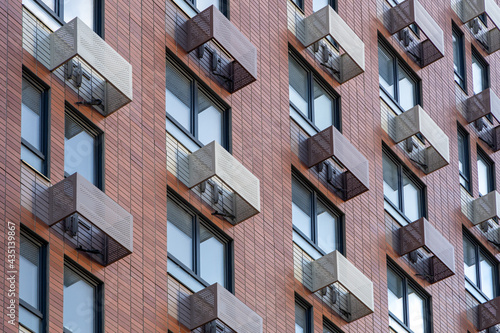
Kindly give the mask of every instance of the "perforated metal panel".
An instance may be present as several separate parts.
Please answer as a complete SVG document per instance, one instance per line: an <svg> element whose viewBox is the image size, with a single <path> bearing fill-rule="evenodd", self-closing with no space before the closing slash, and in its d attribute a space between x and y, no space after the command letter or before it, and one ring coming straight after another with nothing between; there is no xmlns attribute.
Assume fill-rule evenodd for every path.
<svg viewBox="0 0 500 333"><path fill-rule="evenodd" d="M105 106L103 110L96 109L106 116L132 101L132 66L80 19L77 17L50 35L50 64L49 69L53 71L75 57L84 62L105 79L104 94L105 98L104 102Z"/></svg>
<svg viewBox="0 0 500 333"><path fill-rule="evenodd" d="M237 333L263 333L263 323L262 318L222 286L216 283L190 296L189 299L191 313L190 330L193 330L215 320L219 320Z"/></svg>
<svg viewBox="0 0 500 333"><path fill-rule="evenodd" d="M348 200L368 190L369 188L369 162L335 127L331 126L313 136L307 140L308 154L308 167L310 168L324 161L329 158L333 157L346 169L343 174L342 185L344 191L343 200Z"/></svg>
<svg viewBox="0 0 500 333"><path fill-rule="evenodd" d="M374 312L373 283L367 277L350 262L338 251L334 251L312 262L312 291L315 292L320 290L325 287L333 285L335 289L346 291L348 299L347 304L348 308L346 310L349 314L346 321L353 321Z"/></svg>
<svg viewBox="0 0 500 333"><path fill-rule="evenodd" d="M49 188L49 226L53 226L60 222L64 225L66 217L78 213L80 222L78 237L70 237L75 246L82 246L82 248L96 250L101 253L91 256L105 266L133 252L133 216L82 176L76 173Z"/></svg>
<svg viewBox="0 0 500 333"><path fill-rule="evenodd" d="M489 328L498 324L500 324L500 297L497 297L487 302L483 303L478 306L478 330L483 330Z"/></svg>
<svg viewBox="0 0 500 333"><path fill-rule="evenodd" d="M233 73L230 78L233 82L230 92L234 92L257 80L257 51L255 47L241 31L235 26L216 8L212 5L186 22L187 30L187 35L186 50L188 53L212 40L222 47L233 59L231 72Z"/></svg>
<svg viewBox="0 0 500 333"><path fill-rule="evenodd" d="M304 19L305 35L301 40L297 34L297 38L307 47L330 35L344 51L340 58L339 66L340 78L339 82L343 83L364 72L365 67L364 44L356 34L336 12L331 6L327 5Z"/></svg>
<svg viewBox="0 0 500 333"><path fill-rule="evenodd" d="M496 217L500 217L500 195L497 191L493 191L483 196L473 200L472 205L472 209L473 217L471 221L474 225L479 224L488 220Z"/></svg>
<svg viewBox="0 0 500 333"><path fill-rule="evenodd" d="M236 224L260 212L260 183L258 178L256 177L219 144L213 141L195 152L189 155L189 177L188 188L192 188L209 179L215 177L223 182L229 188L234 192L233 206L234 205L233 213L235 217L231 222Z"/></svg>
<svg viewBox="0 0 500 333"><path fill-rule="evenodd" d="M399 251L402 256L423 247L434 255L429 262L431 266L430 270L431 274L430 282L433 283L455 274L455 265L454 248L447 239L445 239L424 217L401 228L399 231L400 246Z"/></svg>
<svg viewBox="0 0 500 333"><path fill-rule="evenodd" d="M414 24L424 33L427 39L423 39L412 33L411 38L420 40L416 43L408 43L406 50L422 68L441 58L444 56L444 37L443 32L439 26L421 4L416 0L407 0L389 9L384 23L389 32L393 35ZM407 30L408 34L411 32Z"/></svg>
<svg viewBox="0 0 500 333"><path fill-rule="evenodd" d="M394 118L389 123L389 134L394 141L398 143L417 134L421 134L425 139L427 145L425 151L423 165L419 165L422 170L427 174L449 164L449 140L445 133L439 127L421 107L418 105Z"/></svg>
<svg viewBox="0 0 500 333"><path fill-rule="evenodd" d="M466 104L467 104L466 117L468 124L487 115L490 114L498 121L500 120L500 100L492 90L491 88L488 88L479 93L472 96L468 98Z"/></svg>
<svg viewBox="0 0 500 333"><path fill-rule="evenodd" d="M490 31L485 27L486 32L481 29L475 33L473 28L470 29L472 34L481 42L480 44L484 46L486 51L490 54L500 49L500 33L499 29L500 25L500 8L494 0L459 0L454 3L452 7L462 22L462 23L466 23L477 18L482 14L486 14L494 27Z"/></svg>

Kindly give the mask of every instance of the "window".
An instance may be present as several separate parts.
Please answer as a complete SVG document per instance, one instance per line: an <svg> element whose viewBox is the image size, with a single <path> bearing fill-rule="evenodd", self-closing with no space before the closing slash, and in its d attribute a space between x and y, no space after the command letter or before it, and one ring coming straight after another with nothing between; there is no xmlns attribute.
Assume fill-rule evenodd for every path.
<svg viewBox="0 0 500 333"><path fill-rule="evenodd" d="M471 192L470 179L470 161L469 136L467 132L462 128L458 126L458 145L459 161L459 165L460 183L467 191Z"/></svg>
<svg viewBox="0 0 500 333"><path fill-rule="evenodd" d="M202 289L217 282L232 292L232 244L227 236L203 219L200 215L195 213L177 200L169 196L167 202L167 244L168 258L174 263L173 267L177 266L185 272L177 274L168 267L170 273L174 275L192 289ZM199 286L196 288L191 288L191 285ZM188 281L193 278L196 281Z"/></svg>
<svg viewBox="0 0 500 333"><path fill-rule="evenodd" d="M339 328L327 319L324 316L323 318L323 333L343 333Z"/></svg>
<svg viewBox="0 0 500 333"><path fill-rule="evenodd" d="M379 61L379 84L381 91L381 96L389 98L389 103L395 103L398 108L403 112L408 110L420 103L419 82L415 74L413 74L410 70L395 54L395 52L391 51L379 41L378 55Z"/></svg>
<svg viewBox="0 0 500 333"><path fill-rule="evenodd" d="M76 332L81 333L103 332L103 309L104 305L103 298L103 284L94 277L72 262L66 261L64 268L63 315L63 319L64 333Z"/></svg>
<svg viewBox="0 0 500 333"><path fill-rule="evenodd" d="M455 80L459 85L462 89L466 90L466 81L465 60L465 56L464 58L465 51L464 36L460 29L457 26L453 25L452 37L453 43L453 52L454 66Z"/></svg>
<svg viewBox="0 0 500 333"><path fill-rule="evenodd" d="M48 124L49 102L49 95L47 87L26 74L23 73L22 86L21 132L21 159L30 165L44 175L48 177L48 148L49 128Z"/></svg>
<svg viewBox="0 0 500 333"><path fill-rule="evenodd" d="M330 5L336 12L337 10L337 0L313 0L313 12L315 12L323 8L328 5Z"/></svg>
<svg viewBox="0 0 500 333"><path fill-rule="evenodd" d="M339 129L340 127L339 105L338 98L326 85L318 80L319 76L306 67L302 65L294 55L289 54L289 98L291 111L293 110L312 127L317 131L321 131L332 125ZM301 119L295 119L301 122Z"/></svg>
<svg viewBox="0 0 500 333"><path fill-rule="evenodd" d="M47 279L46 260L46 247L45 243L29 232L22 228L20 239L19 282L19 322L25 327L36 333L45 332L46 320L46 299L47 295L46 284Z"/></svg>
<svg viewBox="0 0 500 333"><path fill-rule="evenodd" d="M312 326L312 307L306 302L302 299L296 295L295 302L295 333L313 333Z"/></svg>
<svg viewBox="0 0 500 333"><path fill-rule="evenodd" d="M400 270L391 263L389 263L387 272L388 276L388 292L389 322L390 328L397 333L427 333L431 331L430 326L430 297L426 295L423 291Z"/></svg>
<svg viewBox="0 0 500 333"><path fill-rule="evenodd" d="M174 0L190 17L194 16L200 12L204 10L210 6L213 5L223 14L229 19L229 0Z"/></svg>
<svg viewBox="0 0 500 333"><path fill-rule="evenodd" d="M479 196L485 195L494 190L495 186L494 185L494 164L478 146L477 151L477 158L478 176L478 180Z"/></svg>
<svg viewBox="0 0 500 333"><path fill-rule="evenodd" d="M385 201L389 203L399 213L406 218L407 222L412 222L424 216L425 208L424 210L425 195L424 186L397 160L393 157L389 156L387 151L384 151L383 158L383 185Z"/></svg>
<svg viewBox="0 0 500 333"><path fill-rule="evenodd" d="M476 50L472 49L472 68L473 86L473 90L474 94L477 94L489 87L489 66Z"/></svg>
<svg viewBox="0 0 500 333"><path fill-rule="evenodd" d="M303 11L304 11L304 0L291 0L292 4L293 3L299 8Z"/></svg>
<svg viewBox="0 0 500 333"><path fill-rule="evenodd" d="M494 298L498 293L498 263L470 236L464 233L463 240L465 283L466 289L481 302L485 302Z"/></svg>
<svg viewBox="0 0 500 333"><path fill-rule="evenodd" d="M69 176L76 172L82 175L89 181L98 187L102 189L103 179L103 165L102 132L89 121L84 118L71 109L67 108L65 116L65 127L64 166L65 176Z"/></svg>
<svg viewBox="0 0 500 333"><path fill-rule="evenodd" d="M296 177L292 177L292 219L294 231L324 255L333 251L338 250L342 252L343 226L339 215L320 195L304 182Z"/></svg>
<svg viewBox="0 0 500 333"><path fill-rule="evenodd" d="M198 147L205 145L215 140L228 150L229 144L229 111L221 103L214 100L207 90L201 86L199 82L176 66L171 60L167 60L166 73L166 103L167 129L171 132L169 129L169 122L182 131L187 136L189 140L193 140Z"/></svg>

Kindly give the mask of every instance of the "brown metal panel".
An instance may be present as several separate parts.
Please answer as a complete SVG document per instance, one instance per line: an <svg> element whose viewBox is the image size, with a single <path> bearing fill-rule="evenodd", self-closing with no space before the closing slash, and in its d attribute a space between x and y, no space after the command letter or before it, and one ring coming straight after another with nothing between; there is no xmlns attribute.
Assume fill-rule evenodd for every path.
<svg viewBox="0 0 500 333"><path fill-rule="evenodd" d="M495 325L500 324L500 297L497 297L487 302L483 303L478 306L478 330L483 330L491 327Z"/></svg>
<svg viewBox="0 0 500 333"><path fill-rule="evenodd" d="M369 165L368 161L335 127L331 126L313 136L307 140L308 152L308 167L310 168L332 157L336 159L340 165L344 167L345 171L342 175L343 191L344 193L343 200L348 200L368 190L369 188Z"/></svg>
<svg viewBox="0 0 500 333"><path fill-rule="evenodd" d="M467 110L466 117L468 124L487 115L490 114L498 121L500 120L500 100L492 90L491 88L488 88L479 93L474 95L467 99Z"/></svg>
<svg viewBox="0 0 500 333"><path fill-rule="evenodd" d="M227 53L233 58L232 67L232 76L233 86L231 92L234 92L257 80L257 52L255 47L241 31L235 26L216 8L212 5L186 22L187 28L187 35L186 50L188 53L210 41L213 40Z"/></svg>

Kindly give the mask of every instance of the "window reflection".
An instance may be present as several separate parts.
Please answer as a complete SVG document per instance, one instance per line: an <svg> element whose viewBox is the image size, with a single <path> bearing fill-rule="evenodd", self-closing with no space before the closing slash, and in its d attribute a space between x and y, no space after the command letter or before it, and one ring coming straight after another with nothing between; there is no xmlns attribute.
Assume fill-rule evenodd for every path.
<svg viewBox="0 0 500 333"><path fill-rule="evenodd" d="M484 196L492 190L491 186L492 180L492 168L491 163L489 163L479 154L477 159L478 175L478 181L479 195Z"/></svg>
<svg viewBox="0 0 500 333"><path fill-rule="evenodd" d="M403 291L403 283L402 279L391 270L388 270L388 299L389 311L395 316L402 321L404 321L403 296L404 298Z"/></svg>
<svg viewBox="0 0 500 333"><path fill-rule="evenodd" d="M421 207L419 190L404 173L403 176L403 186L404 196L403 194L404 202L404 212L406 216L410 221L414 221L420 218L420 207Z"/></svg>
<svg viewBox="0 0 500 333"><path fill-rule="evenodd" d="M320 85L316 82L314 82L314 123L319 130L325 129L333 124L334 101Z"/></svg>
<svg viewBox="0 0 500 333"><path fill-rule="evenodd" d="M210 284L212 284L217 282L222 285L226 285L225 270L225 245L217 239L215 235L201 224L200 229L200 274L203 279Z"/></svg>
<svg viewBox="0 0 500 333"><path fill-rule="evenodd" d="M304 235L310 239L312 239L312 222L311 218L312 206L312 195L300 182L295 179L292 179L292 219L293 225L299 229Z"/></svg>
<svg viewBox="0 0 500 333"><path fill-rule="evenodd" d="M399 208L399 201L398 203L399 194L398 187L399 189L398 182L398 169L397 165L390 160L390 158L385 155L383 157L383 166L384 196L395 205Z"/></svg>
<svg viewBox="0 0 500 333"><path fill-rule="evenodd" d="M295 333L307 333L307 312L305 308L300 305L296 303L295 306Z"/></svg>
<svg viewBox="0 0 500 333"><path fill-rule="evenodd" d="M95 287L82 278L79 274L65 265L64 272L63 323L65 328L72 332L93 333L95 325Z"/></svg>
<svg viewBox="0 0 500 333"><path fill-rule="evenodd" d="M89 28L94 28L94 0L64 0L64 21L67 22L71 21L74 18L78 16Z"/></svg>
<svg viewBox="0 0 500 333"><path fill-rule="evenodd" d="M494 265L481 254L480 255L480 264L481 290L489 299L493 299L495 297L494 286Z"/></svg>
<svg viewBox="0 0 500 333"><path fill-rule="evenodd" d="M319 201L317 207L318 212L317 214L318 242L318 246L326 253L330 253L338 248L336 230L337 228L336 219L324 205Z"/></svg>
<svg viewBox="0 0 500 333"><path fill-rule="evenodd" d="M289 57L289 97L290 101L299 112L308 117L308 93L307 74L305 70L291 57Z"/></svg>
<svg viewBox="0 0 500 333"><path fill-rule="evenodd" d="M222 145L222 134L223 118L222 111L217 108L203 92L199 90L198 93L198 113L199 111L198 120L200 125L198 127L198 138L202 144L207 144L215 140L217 142Z"/></svg>
<svg viewBox="0 0 500 333"><path fill-rule="evenodd" d="M183 75L175 68L167 62L166 71L166 108L167 113L172 115L179 124L189 131L191 130L191 81Z"/></svg>
<svg viewBox="0 0 500 333"><path fill-rule="evenodd" d="M379 66L379 83L386 91L391 97L395 97L394 94L394 67L393 60L392 56L388 55L381 47L378 48Z"/></svg>
<svg viewBox="0 0 500 333"><path fill-rule="evenodd" d="M399 104L405 111L410 109L416 105L415 96L415 83L402 68L398 67L399 94Z"/></svg>
<svg viewBox="0 0 500 333"><path fill-rule="evenodd" d="M186 266L190 269L194 270L193 263L193 216L184 210L178 205L169 200L167 202L167 251Z"/></svg>
<svg viewBox="0 0 500 333"><path fill-rule="evenodd" d="M464 253L464 269L465 275L472 283L477 285L476 270L476 261L477 261L476 257L475 246L469 241L464 237L463 241Z"/></svg>
<svg viewBox="0 0 500 333"><path fill-rule="evenodd" d="M424 333L424 322L425 304L423 299L410 287L408 287L409 325L410 329L415 333Z"/></svg>

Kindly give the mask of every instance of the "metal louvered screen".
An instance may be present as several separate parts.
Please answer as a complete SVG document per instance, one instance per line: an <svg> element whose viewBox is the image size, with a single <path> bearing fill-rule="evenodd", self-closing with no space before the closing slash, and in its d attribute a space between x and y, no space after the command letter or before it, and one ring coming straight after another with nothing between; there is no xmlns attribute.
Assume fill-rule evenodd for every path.
<svg viewBox="0 0 500 333"><path fill-rule="evenodd" d="M50 35L50 64L49 69L53 71L75 57L83 61L105 79L104 95L105 97L104 106L104 111L97 108L97 110L106 116L132 101L132 68L130 64L80 19L77 17Z"/></svg>
<svg viewBox="0 0 500 333"><path fill-rule="evenodd" d="M425 147L424 160L419 167L427 174L437 170L449 164L449 139L443 131L418 104L417 106L395 117L389 121L389 134L394 141L398 143L415 135L421 134L429 145Z"/></svg>
<svg viewBox="0 0 500 333"><path fill-rule="evenodd" d="M133 219L132 215L79 174L76 173L49 188L49 227L60 222L63 227L68 221L68 217L76 213L78 214L78 231L76 235L71 236L67 234L68 240L77 247L96 252L88 252L90 256L103 265L108 265L133 252Z"/></svg>
<svg viewBox="0 0 500 333"><path fill-rule="evenodd" d="M428 39L422 40L416 35L407 30L406 31L409 38L420 39L416 44L409 41L401 43L402 45L421 67L424 67L443 57L444 55L444 37L443 32L439 26L421 4L416 0L407 0L389 9L384 23L389 32L393 35L408 28L412 25L416 25L425 35Z"/></svg>
<svg viewBox="0 0 500 333"><path fill-rule="evenodd" d="M237 333L263 333L263 323L262 318L222 286L216 283L188 297L191 309L190 328L191 331L215 320L219 320Z"/></svg>
<svg viewBox="0 0 500 333"><path fill-rule="evenodd" d="M330 35L335 41L345 52L341 55L340 64L338 69L340 73L340 78L339 82L343 83L364 72L365 67L364 44L356 34L337 13L331 6L328 5L323 8L315 12L304 19L305 33L305 37L301 39L297 36L306 47L307 47Z"/></svg>
<svg viewBox="0 0 500 333"><path fill-rule="evenodd" d="M220 180L232 190L234 194L233 205L234 206L233 213L235 217L231 222L236 224L260 212L260 183L258 178L256 177L218 143L213 141L195 152L189 155L189 187L190 189L213 177L215 177Z"/></svg>
<svg viewBox="0 0 500 333"><path fill-rule="evenodd" d="M489 301L481 304L477 307L478 315L478 330L482 331L495 325L500 324L500 297L497 297Z"/></svg>
<svg viewBox="0 0 500 333"><path fill-rule="evenodd" d="M496 217L500 217L500 195L497 191L493 191L483 196L473 200L472 205L472 214L473 218L471 222L475 225L479 224L488 220Z"/></svg>
<svg viewBox="0 0 500 333"><path fill-rule="evenodd" d="M234 92L257 80L257 51L255 47L242 32L237 29L219 10L212 5L186 22L187 30L187 35L186 50L188 53L210 41L213 40L227 53L233 58L231 71L232 88L229 92Z"/></svg>
<svg viewBox="0 0 500 333"><path fill-rule="evenodd" d="M428 262L430 269L427 271L431 272L429 282L434 283L450 276L454 275L455 267L454 248L424 217L403 227L399 230L400 242L400 255L405 255L418 249L424 247L434 255ZM424 271L419 273L425 275Z"/></svg>
<svg viewBox="0 0 500 333"><path fill-rule="evenodd" d="M468 123L471 123L489 114L491 114L498 122L500 119L500 100L492 90L491 88L488 88L479 93L472 96L467 99L466 104L467 105L466 112L466 118Z"/></svg>
<svg viewBox="0 0 500 333"><path fill-rule="evenodd" d="M340 195L344 201L363 193L369 189L369 162L335 127L332 126L307 139L308 153L308 167L310 168L324 161L329 158L333 157L345 168L345 172L341 176L341 182L343 195Z"/></svg>
<svg viewBox="0 0 500 333"><path fill-rule="evenodd" d="M312 292L316 292L326 287L331 286L335 289L338 295L345 299L344 306L340 314L346 321L351 322L374 312L373 283L338 251L334 251L312 262Z"/></svg>

